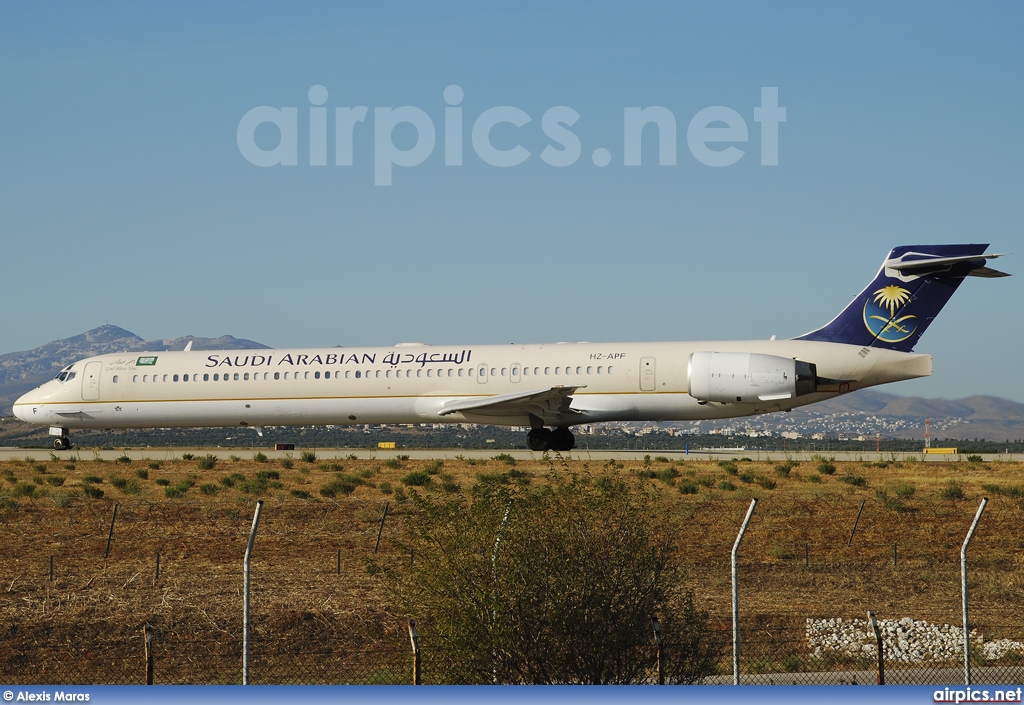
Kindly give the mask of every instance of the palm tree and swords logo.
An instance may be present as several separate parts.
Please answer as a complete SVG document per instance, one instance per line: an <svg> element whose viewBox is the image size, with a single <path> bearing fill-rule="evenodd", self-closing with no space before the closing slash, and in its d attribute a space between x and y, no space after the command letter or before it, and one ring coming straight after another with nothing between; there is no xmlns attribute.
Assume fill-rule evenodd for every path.
<svg viewBox="0 0 1024 705"><path fill-rule="evenodd" d="M865 301L864 314L864 322L869 331L883 342L896 343L906 340L913 335L917 328L916 315L910 314L896 317L897 312L902 310L911 299L911 291L895 285L887 285L873 292L873 297Z"/></svg>

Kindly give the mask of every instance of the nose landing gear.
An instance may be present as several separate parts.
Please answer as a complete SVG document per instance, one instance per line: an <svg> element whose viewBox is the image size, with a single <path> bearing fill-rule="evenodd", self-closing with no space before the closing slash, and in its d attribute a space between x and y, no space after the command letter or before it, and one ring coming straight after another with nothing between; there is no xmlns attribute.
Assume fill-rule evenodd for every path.
<svg viewBox="0 0 1024 705"><path fill-rule="evenodd" d="M51 435L55 436L52 443L54 450L60 451L70 449L72 446L67 429L56 427L54 427L49 430Z"/></svg>

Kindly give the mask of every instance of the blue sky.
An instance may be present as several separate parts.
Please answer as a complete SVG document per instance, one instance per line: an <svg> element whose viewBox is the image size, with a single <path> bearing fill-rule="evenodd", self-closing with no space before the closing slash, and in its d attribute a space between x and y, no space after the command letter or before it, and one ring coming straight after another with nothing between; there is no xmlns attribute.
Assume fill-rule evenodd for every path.
<svg viewBox="0 0 1024 705"><path fill-rule="evenodd" d="M760 338L797 336L828 321L867 283L892 245L990 241L994 252L1019 252L998 265L1018 273L1024 207L1024 7L1018 3L514 3L260 3L96 4L10 2L0 5L0 245L5 265L0 352L24 350L110 322L148 338L231 334L278 347L356 345ZM954 397L984 392L1024 401L1024 380L1014 354L1024 343L1020 314L1022 277L967 281L917 347L935 355L935 377L890 386L895 393ZM239 123L258 106L296 109L295 165L254 166L240 147ZM748 138L709 146L743 152L730 166L708 166L687 142L691 121L709 107L740 118ZM655 126L644 130L639 166L626 166L625 110L661 106L676 122L675 164L661 165ZM502 105L517 108L530 122L496 124L489 134L494 150L524 149L529 154L518 166L496 167L474 147L473 125ZM778 165L762 164L763 124L754 120L765 88L776 88L787 119L778 125ZM462 90L462 164L446 166L446 87ZM326 166L310 164L310 90L317 85L327 122ZM414 107L436 128L432 150L410 123L378 136L387 108ZM368 108L351 133L352 165L336 164L336 108ZM580 116L567 130L579 141L576 159L542 117L561 105ZM399 160L404 149L422 161L392 168L392 184L377 185L381 154ZM277 145L277 127L264 123L250 134L261 151ZM569 165L553 167L540 156L548 146ZM608 166L594 164L598 149L607 150Z"/></svg>

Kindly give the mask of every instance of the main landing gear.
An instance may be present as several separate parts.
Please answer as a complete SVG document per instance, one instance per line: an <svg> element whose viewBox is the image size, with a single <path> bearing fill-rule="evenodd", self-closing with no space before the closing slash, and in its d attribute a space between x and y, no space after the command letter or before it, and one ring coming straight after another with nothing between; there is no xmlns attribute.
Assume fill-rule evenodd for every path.
<svg viewBox="0 0 1024 705"><path fill-rule="evenodd" d="M535 451L569 451L573 449L575 444L575 438L571 431L566 426L553 429L541 428L534 428L528 433L527 444L529 449Z"/></svg>
<svg viewBox="0 0 1024 705"><path fill-rule="evenodd" d="M67 429L59 428L51 428L50 433L55 437L52 443L54 450L60 451L70 449L72 446Z"/></svg>

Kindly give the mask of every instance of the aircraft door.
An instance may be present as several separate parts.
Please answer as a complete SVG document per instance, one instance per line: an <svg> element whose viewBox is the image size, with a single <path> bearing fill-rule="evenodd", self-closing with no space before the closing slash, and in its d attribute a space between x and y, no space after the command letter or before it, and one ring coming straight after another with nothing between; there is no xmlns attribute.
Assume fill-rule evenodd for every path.
<svg viewBox="0 0 1024 705"><path fill-rule="evenodd" d="M656 391L655 366L655 358L651 357L643 357L640 361L640 391Z"/></svg>
<svg viewBox="0 0 1024 705"><path fill-rule="evenodd" d="M519 382L521 378L521 365L518 363L513 363L510 368L510 382L515 383Z"/></svg>
<svg viewBox="0 0 1024 705"><path fill-rule="evenodd" d="M100 375L102 367L102 362L96 361L87 363L83 373L82 388L82 396L83 400L92 401L99 400L100 396Z"/></svg>

